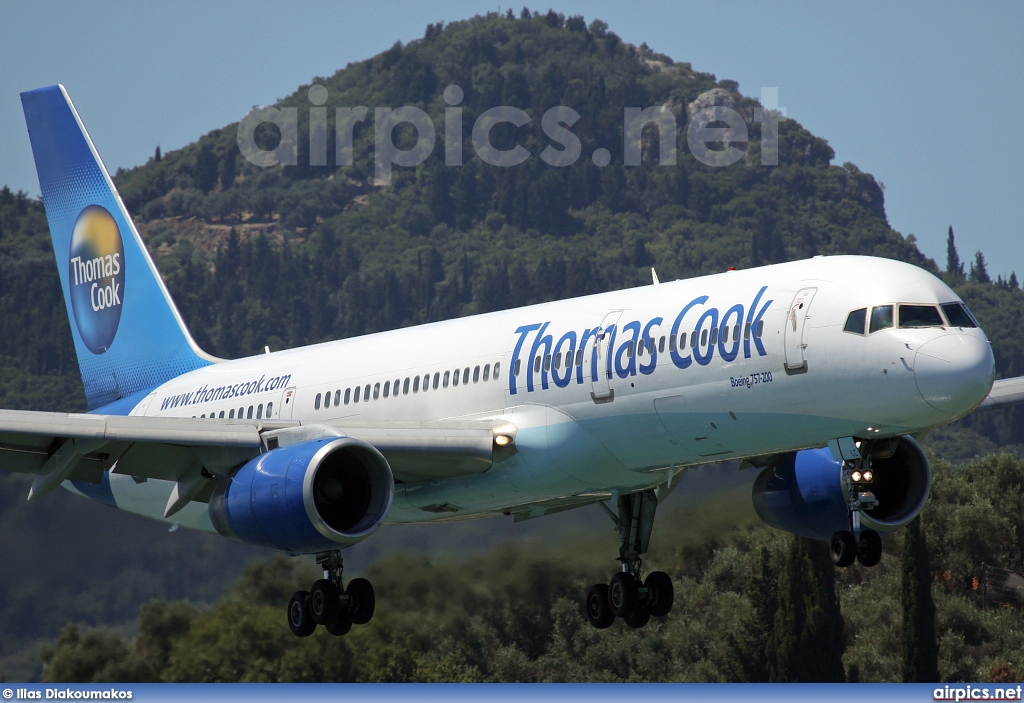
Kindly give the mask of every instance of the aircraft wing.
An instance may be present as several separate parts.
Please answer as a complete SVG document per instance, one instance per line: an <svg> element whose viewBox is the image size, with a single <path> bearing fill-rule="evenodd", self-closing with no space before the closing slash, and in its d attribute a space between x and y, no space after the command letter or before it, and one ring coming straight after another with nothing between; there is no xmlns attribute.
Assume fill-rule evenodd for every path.
<svg viewBox="0 0 1024 703"><path fill-rule="evenodd" d="M979 411L1005 408L1024 403L1024 377L1014 377L1014 378L995 380L989 394L975 410Z"/></svg>
<svg viewBox="0 0 1024 703"><path fill-rule="evenodd" d="M36 475L29 499L45 494L67 479L99 484L105 471L146 479L158 479L177 482L178 509L191 500L206 500L213 484L204 478L228 475L233 468L269 449L325 436L348 436L372 444L388 461L396 478L403 481L434 480L481 473L515 447L495 447L496 432L514 438L515 427L482 422L402 423L340 426L321 424L306 425L293 421L162 418L110 415L0 410L0 470Z"/></svg>

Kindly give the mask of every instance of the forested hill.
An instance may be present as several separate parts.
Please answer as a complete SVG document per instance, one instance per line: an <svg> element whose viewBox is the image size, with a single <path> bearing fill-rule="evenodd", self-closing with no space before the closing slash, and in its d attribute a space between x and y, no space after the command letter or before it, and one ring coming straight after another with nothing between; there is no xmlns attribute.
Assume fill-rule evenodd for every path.
<svg viewBox="0 0 1024 703"><path fill-rule="evenodd" d="M298 108L298 165L258 169L240 156L236 123L203 136L195 143L118 174L115 179L196 339L210 352L228 358L417 323L647 283L652 264L664 280L823 254L854 253L893 257L938 270L913 244L887 225L881 184L851 164L832 165L833 150L792 118L779 122L778 166L762 165L758 102L741 94L738 85L661 54L623 43L602 21L525 12L518 16L494 14L427 29L425 36L302 86L276 106ZM6 191L0 194L0 367L0 406L78 409L84 407L41 205ZM375 186L373 108L414 105L430 113L438 140L430 157L416 168L396 167L391 186ZM1018 332L1024 298L1010 283L988 283L983 264L971 284L954 268L949 277L974 308L993 340L1001 374L1024 373L1024 336ZM726 168L705 166L690 153L686 133L690 114L709 105L729 106L744 116L749 135L742 160ZM336 107L369 106L369 118L355 124L351 166L335 166L335 130L327 130L327 166L309 166L311 85L326 87L329 123ZM642 165L624 166L623 109L666 105L676 119L678 155L675 165L659 164L656 127L645 128ZM519 107L533 118L526 126L498 125L490 135L497 149L522 145L532 156L514 168L491 167L474 154L471 128L482 111L500 105ZM581 142L582 157L568 167L551 167L537 156L552 142L542 130L541 115L556 104L572 107L581 117L571 128ZM445 166L444 89L452 84L462 88L463 166ZM1011 431L1001 418L986 425L992 441L1009 442ZM611 164L599 168L589 156L599 147L610 150ZM257 133L258 142L272 148L274 135ZM394 131L404 149L413 135Z"/></svg>

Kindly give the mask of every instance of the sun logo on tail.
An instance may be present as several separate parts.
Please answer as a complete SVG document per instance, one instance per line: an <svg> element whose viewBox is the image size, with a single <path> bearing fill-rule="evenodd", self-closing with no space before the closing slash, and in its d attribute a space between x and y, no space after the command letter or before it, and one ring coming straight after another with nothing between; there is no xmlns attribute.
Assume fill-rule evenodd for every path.
<svg viewBox="0 0 1024 703"><path fill-rule="evenodd" d="M69 256L69 288L75 322L83 342L95 354L102 354L108 350L116 334L121 316L125 281L124 249L120 230L109 211L98 205L88 205L78 216L73 231Z"/></svg>

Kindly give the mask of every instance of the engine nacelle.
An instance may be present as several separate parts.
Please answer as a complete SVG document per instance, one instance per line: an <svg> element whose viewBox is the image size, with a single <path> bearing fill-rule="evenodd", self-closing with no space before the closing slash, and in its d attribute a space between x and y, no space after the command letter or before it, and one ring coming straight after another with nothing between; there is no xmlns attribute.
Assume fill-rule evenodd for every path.
<svg viewBox="0 0 1024 703"><path fill-rule="evenodd" d="M766 467L755 481L752 495L754 507L761 519L774 527L814 539L827 540L838 530L850 530L846 492L841 481L841 463L834 459L828 448L799 451L785 455ZM931 483L931 469L925 453L917 442L909 437L899 437L894 453L889 458L873 458L870 465L874 475L871 490L879 501L875 509L861 512L861 524L880 533L891 532L909 523L922 509L929 495Z"/></svg>
<svg viewBox="0 0 1024 703"><path fill-rule="evenodd" d="M391 469L382 455L372 445L347 437L328 437L274 449L252 459L216 489L209 503L209 513L214 526L222 535L256 546L292 553L310 553L338 549L366 538L384 521L393 501L394 481Z"/></svg>

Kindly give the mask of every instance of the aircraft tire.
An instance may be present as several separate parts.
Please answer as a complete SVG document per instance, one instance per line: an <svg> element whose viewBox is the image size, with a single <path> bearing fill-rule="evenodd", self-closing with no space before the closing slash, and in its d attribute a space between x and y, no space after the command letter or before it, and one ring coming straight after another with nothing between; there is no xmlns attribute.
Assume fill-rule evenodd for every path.
<svg viewBox="0 0 1024 703"><path fill-rule="evenodd" d="M639 605L632 614L624 618L625 623L631 628L638 629L644 627L649 621L651 617L651 613L648 608Z"/></svg>
<svg viewBox="0 0 1024 703"><path fill-rule="evenodd" d="M339 614L337 618L332 622L324 626L327 632L334 636L342 636L348 633L351 629L353 625L353 621L345 614Z"/></svg>
<svg viewBox="0 0 1024 703"><path fill-rule="evenodd" d="M316 628L316 622L313 621L309 608L308 601L309 592L305 591L296 591L292 595L289 601L287 609L289 627L293 634L299 637L306 637L312 634Z"/></svg>
<svg viewBox="0 0 1024 703"><path fill-rule="evenodd" d="M648 592L646 606L651 616L664 617L671 611L674 599L674 591L671 579L665 572L656 571L649 574L645 580L645 586Z"/></svg>
<svg viewBox="0 0 1024 703"><path fill-rule="evenodd" d="M870 530L863 530L860 535L860 542L858 546L856 557L861 566L872 567L878 564L881 558L882 552L882 544L881 539L877 532Z"/></svg>
<svg viewBox="0 0 1024 703"><path fill-rule="evenodd" d="M631 574L624 572L618 572L610 579L608 596L611 611L615 616L624 618L632 614L637 608L639 597L639 586L637 581Z"/></svg>
<svg viewBox="0 0 1024 703"><path fill-rule="evenodd" d="M309 593L309 610L315 624L326 625L336 620L340 609L339 590L329 579L318 579L312 586Z"/></svg>
<svg viewBox="0 0 1024 703"><path fill-rule="evenodd" d="M351 580L345 592L351 599L349 615L352 623L361 625L369 622L375 612L375 594L372 585L368 580L361 578Z"/></svg>
<svg viewBox="0 0 1024 703"><path fill-rule="evenodd" d="M834 533L830 541L830 554L833 564L838 567L847 567L851 565L856 557L857 551L857 545L852 533L848 531L843 530Z"/></svg>
<svg viewBox="0 0 1024 703"><path fill-rule="evenodd" d="M608 596L609 586L605 584L596 584L589 589L586 599L585 608L590 625L598 629L606 629L613 624L615 617L611 610Z"/></svg>

